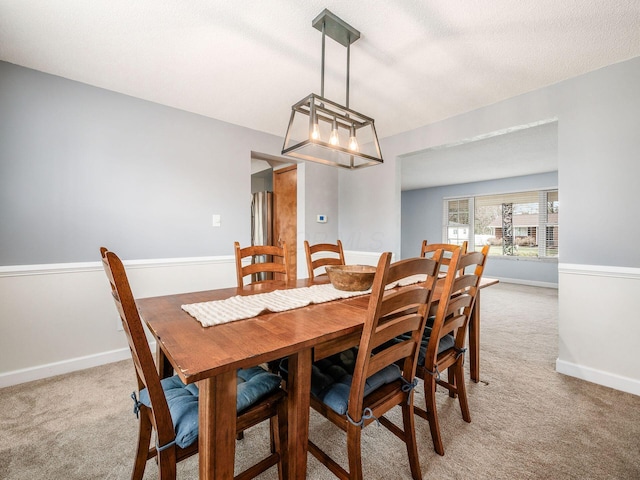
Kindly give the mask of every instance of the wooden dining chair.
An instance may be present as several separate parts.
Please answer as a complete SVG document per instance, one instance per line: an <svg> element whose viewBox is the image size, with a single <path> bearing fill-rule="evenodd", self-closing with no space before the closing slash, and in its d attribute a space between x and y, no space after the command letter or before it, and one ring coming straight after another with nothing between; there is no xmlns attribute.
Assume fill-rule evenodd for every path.
<svg viewBox="0 0 640 480"><path fill-rule="evenodd" d="M432 325L427 325L424 332L418 359L417 376L424 381L426 411L415 406L415 413L428 420L435 451L441 455L445 455L440 432L435 393L437 385L445 387L452 397L458 397L463 419L467 422L471 421L464 376L465 347L469 321L479 289L481 279L486 263L490 247L486 245L481 252L462 253L462 248L455 249L449 260L448 270L445 278L440 280L442 284L442 291ZM448 369L447 381L440 375Z"/></svg>
<svg viewBox="0 0 640 480"><path fill-rule="evenodd" d="M176 463L198 452L198 387L194 384L185 385L178 376L161 379L156 369L154 362L124 267L117 255L103 247L100 250L104 268L110 283L112 295L119 314L130 349L136 373L138 388L132 395L134 402L134 412L139 418L138 444L132 475L133 480L142 480L147 461L152 458L157 457L159 479L176 479ZM287 443L287 415L285 393L280 387L281 379L259 367L238 370L237 399L237 431L240 432L265 420L270 420L272 443L269 456L235 477L242 480L253 478L277 463L281 480L287 467L286 447ZM155 430L155 445L151 445L151 437Z"/></svg>
<svg viewBox="0 0 640 480"><path fill-rule="evenodd" d="M282 282L286 283L288 280L289 262L289 255L287 249L286 242L281 242L282 247L274 246L252 246L241 248L239 242L235 242L234 246L236 263L237 281L238 288L244 288L244 277L251 276L249 284L259 284L273 282ZM278 372L279 366L281 359L278 359L267 362L267 367L270 372ZM243 266L243 265L248 258L250 263ZM237 437L239 439L243 438L241 432Z"/></svg>
<svg viewBox="0 0 640 480"><path fill-rule="evenodd" d="M304 243L308 272L308 279L313 280L315 276L315 270L330 265L345 265L345 261L343 249L341 241L338 239L336 244L323 243L311 245L305 239ZM326 275L324 269L320 275Z"/></svg>
<svg viewBox="0 0 640 480"><path fill-rule="evenodd" d="M446 273L452 254L457 248L461 248L461 253L463 254L467 253L468 243L467 241L463 241L461 245L439 243L429 244L427 240L423 240L420 255L422 257L428 257L432 255L438 250L442 250L443 254L442 258L441 267L442 272Z"/></svg>
<svg viewBox="0 0 640 480"><path fill-rule="evenodd" d="M289 260L286 243L282 241L282 246L252 246L241 248L239 242L234 242L236 264L237 280L237 284L240 289L244 286L244 277L251 275L251 281L248 283L259 283L271 281L287 281ZM246 263L246 259L250 259L250 263L243 266L243 259Z"/></svg>
<svg viewBox="0 0 640 480"><path fill-rule="evenodd" d="M377 420L406 443L412 479L422 479L415 435L415 425L413 415L413 388L418 381L414 379L418 351L439 267L439 259L416 258L404 260L391 264L391 253L387 252L380 257L371 293L365 322L358 347L314 362L313 368L311 406L345 432L347 437L348 471L322 451L316 443L309 441L309 451L340 479L362 479L361 434L363 428ZM427 278L425 284L409 286L385 292L385 285L416 274L425 274ZM382 416L396 405L402 409L403 425L402 429ZM403 332L408 337L400 342L389 342Z"/></svg>

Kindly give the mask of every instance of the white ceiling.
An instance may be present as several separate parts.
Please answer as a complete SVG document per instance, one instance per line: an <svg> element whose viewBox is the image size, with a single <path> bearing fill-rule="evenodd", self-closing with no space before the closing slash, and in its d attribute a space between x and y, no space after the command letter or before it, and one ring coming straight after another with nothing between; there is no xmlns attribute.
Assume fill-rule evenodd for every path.
<svg viewBox="0 0 640 480"><path fill-rule="evenodd" d="M379 137L386 137L465 112L593 70L640 55L640 0L493 0L489 2L402 0L315 0L295 1L273 0L192 0L185 2L162 0L0 0L0 59L23 66L273 134L284 135L292 104L312 92L320 94L321 34L310 23L326 7L362 33L351 49L350 107L374 118ZM327 39L325 96L340 103L345 101L346 48Z"/></svg>
<svg viewBox="0 0 640 480"><path fill-rule="evenodd" d="M403 190L407 190L504 178L550 172L557 170L557 155L558 141L556 121L544 121L537 124L514 127L504 131L490 133L477 138L470 139L451 145L444 145L402 156L401 182Z"/></svg>

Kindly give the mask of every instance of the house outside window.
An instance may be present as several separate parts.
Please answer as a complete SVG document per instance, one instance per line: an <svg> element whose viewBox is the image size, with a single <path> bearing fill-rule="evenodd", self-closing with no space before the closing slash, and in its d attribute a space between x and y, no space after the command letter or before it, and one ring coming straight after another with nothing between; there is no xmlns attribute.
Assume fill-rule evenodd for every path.
<svg viewBox="0 0 640 480"><path fill-rule="evenodd" d="M444 200L445 211L444 216L445 221L444 238L445 243L461 244L466 239L469 243L469 250L479 251L486 244L490 244L490 255L509 257L554 258L558 257L559 204L557 190L542 190L449 199Z"/></svg>
<svg viewBox="0 0 640 480"><path fill-rule="evenodd" d="M460 199L450 200L446 203L447 207L444 218L445 219L444 230L445 243L451 243L455 245L462 245L462 242L469 241L469 233L471 230L471 215L470 213L473 208L473 199L465 198Z"/></svg>
<svg viewBox="0 0 640 480"><path fill-rule="evenodd" d="M471 214L473 199L461 199L451 200L447 202L447 211L445 214L446 223L445 234L445 243L461 245L465 241L469 241L469 233L471 230Z"/></svg>

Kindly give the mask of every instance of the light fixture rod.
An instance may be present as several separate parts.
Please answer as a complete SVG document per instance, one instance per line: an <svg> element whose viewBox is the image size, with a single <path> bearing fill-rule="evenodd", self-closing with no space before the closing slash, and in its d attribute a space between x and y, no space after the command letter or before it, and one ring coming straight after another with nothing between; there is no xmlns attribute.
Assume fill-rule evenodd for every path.
<svg viewBox="0 0 640 480"><path fill-rule="evenodd" d="M347 61L346 82L346 108L349 109L349 95L350 73L350 48L351 42L349 42L347 46ZM349 35L348 38L350 38Z"/></svg>
<svg viewBox="0 0 640 480"><path fill-rule="evenodd" d="M322 52L321 75L321 96L324 97L324 83L325 63L325 30L326 30L325 26L325 22L323 20L322 27Z"/></svg>

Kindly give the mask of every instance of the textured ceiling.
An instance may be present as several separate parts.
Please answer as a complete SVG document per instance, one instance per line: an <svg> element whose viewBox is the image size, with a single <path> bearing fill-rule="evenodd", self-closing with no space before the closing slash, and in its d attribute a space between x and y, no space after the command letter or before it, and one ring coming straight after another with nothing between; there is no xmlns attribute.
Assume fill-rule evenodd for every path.
<svg viewBox="0 0 640 480"><path fill-rule="evenodd" d="M401 178L402 190L406 190L497 179L557 171L557 149L558 145L557 122L552 121L534 125L529 125L489 134L453 145L444 145L428 149L402 157L402 169Z"/></svg>
<svg viewBox="0 0 640 480"><path fill-rule="evenodd" d="M185 2L162 0L0 0L0 59L9 62L280 136L284 135L292 104L312 92L320 94L321 33L310 26L313 19L326 7L362 33L351 49L351 108L375 118L379 137L386 137L465 112L593 70L640 55L640 0L494 0L489 2L402 0L300 1L252 0L192 0ZM340 103L345 101L346 48L327 40L325 96Z"/></svg>

